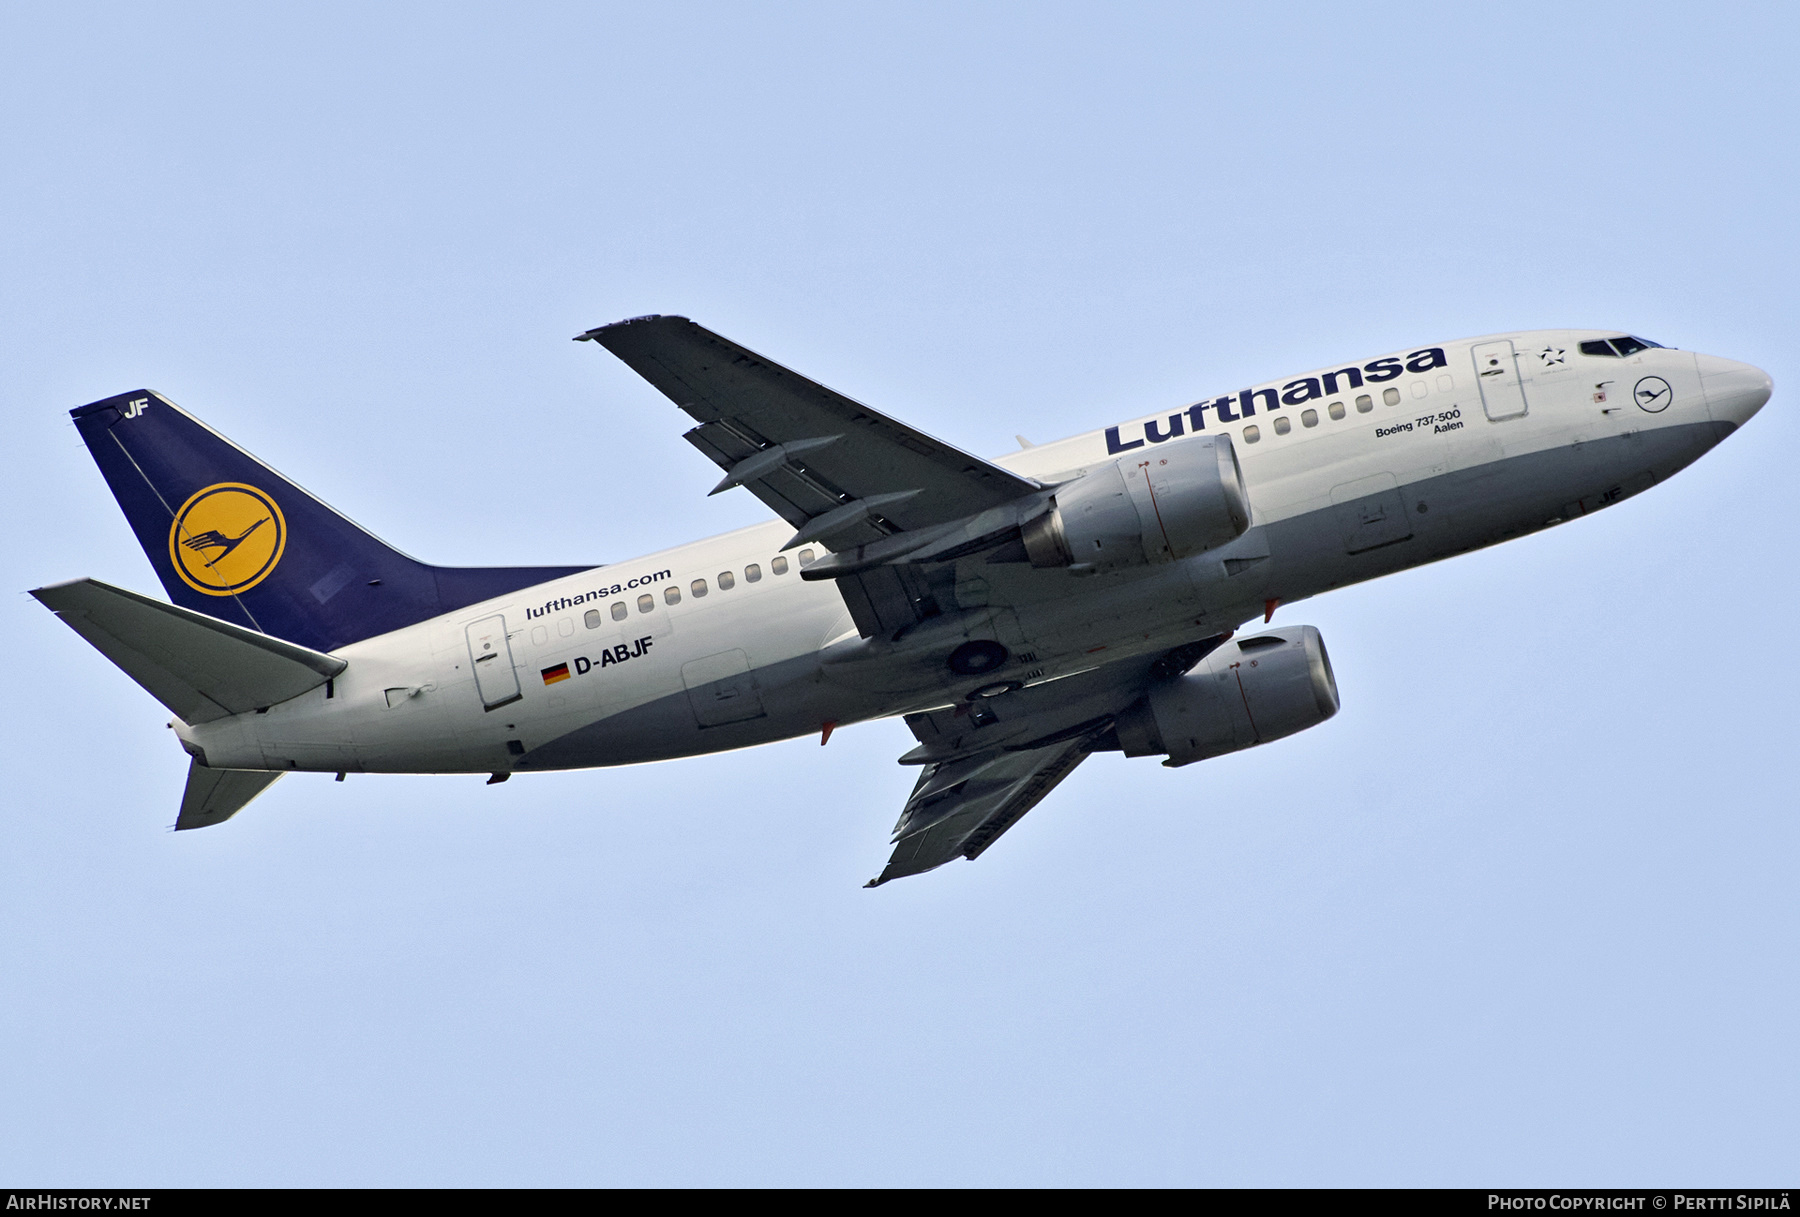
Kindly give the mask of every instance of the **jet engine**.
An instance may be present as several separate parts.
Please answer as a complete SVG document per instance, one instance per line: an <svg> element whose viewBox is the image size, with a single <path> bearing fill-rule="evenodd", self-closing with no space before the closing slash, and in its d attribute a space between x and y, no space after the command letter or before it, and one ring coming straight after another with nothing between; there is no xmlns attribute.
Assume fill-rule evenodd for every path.
<svg viewBox="0 0 1800 1217"><path fill-rule="evenodd" d="M1238 461L1229 436L1196 436L1118 459L1058 488L1047 512L1022 526L1024 548L1033 565L1097 572L1184 559L1224 544L1249 528L1250 507Z"/></svg>
<svg viewBox="0 0 1800 1217"><path fill-rule="evenodd" d="M1317 628L1295 625L1222 645L1187 674L1162 683L1116 718L1115 731L1122 751L1128 756L1167 755L1165 766L1177 767L1282 738L1323 722L1338 712L1339 698L1330 663Z"/></svg>

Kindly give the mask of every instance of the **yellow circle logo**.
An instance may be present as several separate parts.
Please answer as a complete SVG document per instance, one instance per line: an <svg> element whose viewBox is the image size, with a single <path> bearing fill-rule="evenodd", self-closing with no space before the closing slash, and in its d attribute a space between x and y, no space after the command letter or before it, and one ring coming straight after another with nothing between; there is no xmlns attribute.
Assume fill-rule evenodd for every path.
<svg viewBox="0 0 1800 1217"><path fill-rule="evenodd" d="M183 581L199 592L215 596L233 595L249 589L265 578L279 562L285 543L285 520L272 498L255 487L238 483L222 483L209 486L190 497L176 514L169 536L170 558Z"/></svg>

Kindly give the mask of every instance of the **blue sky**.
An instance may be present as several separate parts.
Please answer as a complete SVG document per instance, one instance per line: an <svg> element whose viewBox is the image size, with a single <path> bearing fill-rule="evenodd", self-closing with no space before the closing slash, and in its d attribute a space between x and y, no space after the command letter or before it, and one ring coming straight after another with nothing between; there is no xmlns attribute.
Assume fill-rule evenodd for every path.
<svg viewBox="0 0 1800 1217"><path fill-rule="evenodd" d="M226 827L171 835L185 764L155 704L22 593L4 604L14 693L0 710L13 754L0 856L0 1181L24 1184L1780 1184L1800 1165L1795 783L1793 602L1796 16L1779 4L1419 6L725 5L15 6L0 16L0 403L9 437L0 568L14 591L81 575L158 590L64 412L126 388L156 388L406 551L445 564L608 562L763 518L750 495L705 496L717 473L681 440L682 415L576 332L643 312L679 312L962 447L993 454L1335 360L1505 328L1611 326L1768 368L1777 396L1745 432L1654 492L1572 526L1282 610L1327 637L1345 709L1312 733L1181 771L1099 755L981 860L867 892L909 781L899 722L678 764L518 779L291 776Z"/></svg>

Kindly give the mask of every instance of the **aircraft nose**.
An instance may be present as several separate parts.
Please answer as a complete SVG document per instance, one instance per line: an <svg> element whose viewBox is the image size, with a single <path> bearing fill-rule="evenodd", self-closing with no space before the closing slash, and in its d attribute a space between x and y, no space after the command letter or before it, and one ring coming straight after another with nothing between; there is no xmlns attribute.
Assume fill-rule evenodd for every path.
<svg viewBox="0 0 1800 1217"><path fill-rule="evenodd" d="M1764 371L1751 365L1711 356L1700 355L1696 358L1709 411L1714 420L1740 427L1768 401L1772 393L1772 378Z"/></svg>

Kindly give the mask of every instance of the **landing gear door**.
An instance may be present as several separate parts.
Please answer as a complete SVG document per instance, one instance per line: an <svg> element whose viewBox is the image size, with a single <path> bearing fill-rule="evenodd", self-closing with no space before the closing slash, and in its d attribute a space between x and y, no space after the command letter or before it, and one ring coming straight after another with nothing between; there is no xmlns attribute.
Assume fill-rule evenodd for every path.
<svg viewBox="0 0 1800 1217"><path fill-rule="evenodd" d="M478 692L486 712L519 700L522 696L508 641L504 616L497 614L469 624L466 628L468 646Z"/></svg>
<svg viewBox="0 0 1800 1217"><path fill-rule="evenodd" d="M1486 415L1493 422L1524 416L1527 412L1527 402L1513 345L1509 339L1477 344L1473 349L1473 359Z"/></svg>

